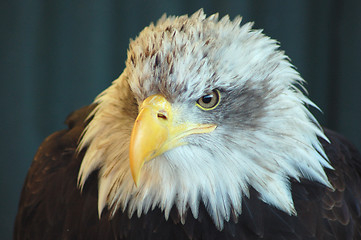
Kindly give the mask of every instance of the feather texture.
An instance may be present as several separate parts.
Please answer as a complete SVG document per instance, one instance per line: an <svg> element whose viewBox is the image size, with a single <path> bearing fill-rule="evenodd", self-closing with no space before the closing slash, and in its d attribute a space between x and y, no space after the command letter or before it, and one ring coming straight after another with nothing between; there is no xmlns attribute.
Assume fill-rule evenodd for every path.
<svg viewBox="0 0 361 240"><path fill-rule="evenodd" d="M126 67L122 75L96 99L97 107L83 137L79 150L88 148L79 173L79 185L83 186L87 178L94 170L99 169L99 215L106 206L114 213L119 209L128 209L128 216L145 214L152 208L158 206L164 211L166 219L174 204L182 217L189 207L197 218L199 201L203 201L218 228L222 230L224 221L229 221L232 206L236 217L242 213L242 196L247 195L251 186L259 193L262 200L292 215L296 214L291 192L289 179L309 178L331 188L322 167L332 168L316 137L325 137L317 122L303 104L313 104L294 85L304 82L282 52L277 50L278 44L258 30L252 30L250 23L240 26L240 17L231 22L227 16L218 21L216 16L207 17L201 10L190 16L162 18L159 22L144 29L130 45ZM179 147L163 154L144 166L139 188L133 184L128 161L128 145L132 128L137 112L136 106L152 94L163 94L180 113L179 120L217 123L218 127L213 133L199 136L192 135L187 138L189 145ZM197 99L212 89L221 89L222 101L219 106L209 114L199 111L194 104Z"/></svg>
<svg viewBox="0 0 361 240"><path fill-rule="evenodd" d="M39 148L28 174L23 190L15 226L15 239L253 239L360 239L361 197L361 157L351 144L335 133L321 128L305 105L315 106L300 89L304 81L295 70L284 53L278 49L278 43L264 35L262 31L252 29L252 22L240 26L241 17L229 21L228 15L219 20L217 14L208 17L200 10L191 16L169 17L163 16L157 23L145 28L135 40L131 41L125 70L113 84L97 97L94 104L77 111L67 119L68 129L57 132L47 138ZM132 128L142 101L153 94L161 94L173 105L177 121L217 124L217 128L211 133L189 135L184 140L187 144L172 149L146 163L142 169L139 187L135 187L129 167L129 144ZM221 93L221 101L213 111L204 111L195 106L196 100L215 89Z"/></svg>

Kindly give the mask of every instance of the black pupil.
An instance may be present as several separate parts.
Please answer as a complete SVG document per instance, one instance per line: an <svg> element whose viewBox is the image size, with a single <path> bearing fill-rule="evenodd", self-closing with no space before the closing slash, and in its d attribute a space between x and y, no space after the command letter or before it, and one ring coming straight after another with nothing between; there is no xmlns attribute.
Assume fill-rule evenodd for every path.
<svg viewBox="0 0 361 240"><path fill-rule="evenodd" d="M202 98L202 99L205 104L208 104L212 101L213 95L207 95Z"/></svg>

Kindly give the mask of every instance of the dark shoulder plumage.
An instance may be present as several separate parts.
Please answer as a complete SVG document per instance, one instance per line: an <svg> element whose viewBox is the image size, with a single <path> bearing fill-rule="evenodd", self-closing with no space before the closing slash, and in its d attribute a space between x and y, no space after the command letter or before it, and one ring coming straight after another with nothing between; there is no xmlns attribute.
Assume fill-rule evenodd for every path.
<svg viewBox="0 0 361 240"><path fill-rule="evenodd" d="M200 204L199 215L198 219L194 219L190 211L187 215L184 226L175 208L171 212L169 219L165 220L164 215L160 209L156 208L139 218L135 216L130 219L119 210L112 219L105 210L99 220L97 211L98 188L96 171L88 178L82 193L77 187L77 176L84 152L77 154L76 150L79 139L87 123L86 118L94 108L94 104L79 110L70 115L66 121L68 129L56 132L48 137L41 145L34 159L25 181L20 201L14 229L14 239L336 239L361 239L360 221L361 215L361 157L359 152L341 136L336 133L326 129L325 132L332 143L321 140L324 148L335 170L327 170L327 174L336 191L333 191L319 184L310 181L292 182L292 191L294 201L298 216L290 216L258 199L257 193L252 189L250 199L245 197L243 204L243 211L237 220L233 219L225 223L223 231L217 230L208 214L205 204Z"/></svg>
<svg viewBox="0 0 361 240"><path fill-rule="evenodd" d="M94 104L77 110L69 116L66 121L68 128L54 133L45 139L39 148L35 156L26 178L21 195L18 212L15 222L14 235L14 239L95 239L98 233L106 237L106 233L109 232L109 227L103 228L97 227L102 224L98 221L97 212L97 187L96 183L92 184L93 188L87 189L82 196L77 186L77 176L83 153L77 154L76 150L78 142L86 124L86 119L90 112L94 109Z"/></svg>
<svg viewBox="0 0 361 240"><path fill-rule="evenodd" d="M330 192L328 189L322 197L323 217L328 220L330 227L330 234L334 236L340 236L336 239L361 239L361 154L349 141L339 134L331 130L325 129L325 132L331 143L329 144L323 141L322 143L326 153L331 163L335 170L327 170L327 174L330 182L335 190Z"/></svg>

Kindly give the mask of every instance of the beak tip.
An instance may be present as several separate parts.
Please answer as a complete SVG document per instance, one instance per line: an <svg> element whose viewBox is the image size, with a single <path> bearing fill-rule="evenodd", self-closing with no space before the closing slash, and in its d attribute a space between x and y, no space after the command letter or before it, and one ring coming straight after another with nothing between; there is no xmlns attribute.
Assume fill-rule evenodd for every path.
<svg viewBox="0 0 361 240"><path fill-rule="evenodd" d="M140 178L141 166L137 166L139 167L131 167L131 173L135 186L138 187L139 180Z"/></svg>
<svg viewBox="0 0 361 240"><path fill-rule="evenodd" d="M136 188L137 186L138 188L139 176L134 176L133 174L133 180Z"/></svg>

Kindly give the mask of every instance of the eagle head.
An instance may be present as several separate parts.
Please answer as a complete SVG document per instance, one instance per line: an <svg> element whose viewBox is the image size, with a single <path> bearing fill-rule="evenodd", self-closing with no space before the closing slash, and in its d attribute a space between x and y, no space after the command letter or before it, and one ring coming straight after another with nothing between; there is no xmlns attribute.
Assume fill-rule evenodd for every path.
<svg viewBox="0 0 361 240"><path fill-rule="evenodd" d="M147 27L130 43L125 70L114 83L96 98L97 108L91 113L92 118L83 135L79 149L87 149L79 172L79 186L83 187L89 175L95 170L99 170L99 194L98 205L99 215L106 206L114 213L127 210L130 218L135 212L138 216L156 207L162 209L167 220L171 209L175 205L184 224L186 211L190 209L194 217L198 217L199 203L203 202L217 227L222 230L224 221L229 221L231 214L240 215L242 210L242 198L249 197L250 188L255 189L263 201L289 214L296 214L290 187L290 178L298 181L303 178L319 182L330 187L324 168L331 168L317 137L326 138L315 119L305 106L316 106L301 92L303 80L291 64L287 56L279 48L277 42L264 35L261 30L252 30L252 22L240 26L241 18L237 16L232 22L227 15L219 20L217 14L208 17L200 10L191 16L169 17L163 16L158 22Z"/></svg>

